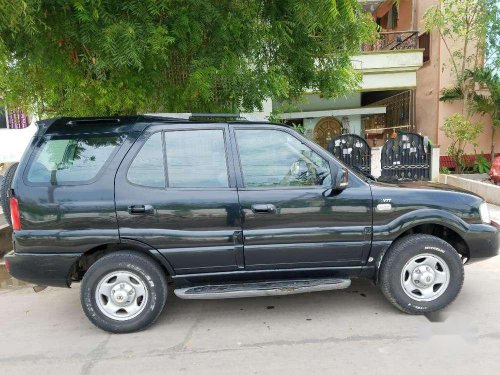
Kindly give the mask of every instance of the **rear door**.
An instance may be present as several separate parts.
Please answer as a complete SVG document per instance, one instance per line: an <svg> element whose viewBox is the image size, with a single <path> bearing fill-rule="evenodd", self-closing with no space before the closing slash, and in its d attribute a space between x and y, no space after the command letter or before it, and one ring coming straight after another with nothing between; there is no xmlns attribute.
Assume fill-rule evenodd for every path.
<svg viewBox="0 0 500 375"><path fill-rule="evenodd" d="M347 266L359 266L367 255L371 245L372 205L370 186L351 174L349 187L339 193L328 196L322 194L332 185L332 176L342 166L318 146L299 138L297 133L284 127L266 126L232 125L235 153L239 160L238 189L243 215L244 252L246 269L309 268Z"/></svg>
<svg viewBox="0 0 500 375"><path fill-rule="evenodd" d="M227 151L229 143L228 128L226 124L198 124L170 125L152 125L145 131L131 149L118 170L115 183L117 212L120 237L143 242L159 250L178 274L227 271L243 268L243 255L240 213L233 166Z"/></svg>
<svg viewBox="0 0 500 375"><path fill-rule="evenodd" d="M43 253L82 253L93 247L109 243L119 243L119 238L114 205L113 183L115 170L126 152L126 147L121 147L122 143L129 141L126 134L116 132L114 127L109 127L104 123L97 129L89 124L87 132L78 133L70 127L67 133L48 134L33 141L33 150L28 159L21 162L14 188L16 197L18 198L22 215L22 230L16 233L16 249L20 252L27 251Z"/></svg>

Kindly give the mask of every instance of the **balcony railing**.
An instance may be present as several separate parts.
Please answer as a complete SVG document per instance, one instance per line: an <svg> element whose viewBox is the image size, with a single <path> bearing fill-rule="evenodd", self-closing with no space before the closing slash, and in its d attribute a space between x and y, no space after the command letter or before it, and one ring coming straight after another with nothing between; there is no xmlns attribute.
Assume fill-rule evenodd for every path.
<svg viewBox="0 0 500 375"><path fill-rule="evenodd" d="M372 51L391 50L414 49L418 48L418 31L392 31L388 32L380 32L375 42L371 44L366 44L362 46L362 51Z"/></svg>

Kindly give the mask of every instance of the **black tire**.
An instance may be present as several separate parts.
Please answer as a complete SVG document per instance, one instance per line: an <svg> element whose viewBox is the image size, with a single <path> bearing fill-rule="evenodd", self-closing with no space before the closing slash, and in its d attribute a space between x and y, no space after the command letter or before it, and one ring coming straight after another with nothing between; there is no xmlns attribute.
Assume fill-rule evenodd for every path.
<svg viewBox="0 0 500 375"><path fill-rule="evenodd" d="M8 167L1 181L0 188L0 203L6 220L9 225L12 225L11 221L10 208L10 201L9 203L10 195L10 191L15 173L18 166L18 162Z"/></svg>
<svg viewBox="0 0 500 375"><path fill-rule="evenodd" d="M90 321L99 328L112 333L128 333L145 329L154 323L159 317L164 307L167 297L167 285L165 272L158 264L147 255L131 251L122 251L106 255L95 262L84 275L81 287L81 302L83 310ZM124 271L132 274L144 284L148 294L144 307L138 315L126 320L118 320L107 316L99 306L96 296L96 291L99 284L106 276L118 271Z"/></svg>
<svg viewBox="0 0 500 375"><path fill-rule="evenodd" d="M464 268L461 258L458 253L450 244L439 238L434 236L422 234L416 234L404 237L393 244L383 259L379 273L379 285L383 293L392 304L402 311L409 314L423 314L433 312L444 308L454 301L458 295L462 287L464 279ZM446 263L449 272L448 281L448 286L433 300L424 301L413 298L409 296L403 287L403 283L402 278L407 280L410 275L405 272L404 277L402 274L406 264L413 258L424 254L428 254L436 256ZM439 284L436 284L439 292Z"/></svg>

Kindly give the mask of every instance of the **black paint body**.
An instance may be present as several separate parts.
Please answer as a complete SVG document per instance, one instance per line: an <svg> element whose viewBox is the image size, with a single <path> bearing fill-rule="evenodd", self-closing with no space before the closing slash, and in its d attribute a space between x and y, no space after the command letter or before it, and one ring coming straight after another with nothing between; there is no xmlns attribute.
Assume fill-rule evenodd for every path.
<svg viewBox="0 0 500 375"><path fill-rule="evenodd" d="M325 196L323 187L257 189L244 187L234 130L238 128L279 129L293 135L329 162L333 177L343 165L325 150L285 127L266 123L205 123L140 116L136 117L121 117L119 122L107 121L69 126L71 119L46 120L39 123L39 130L22 159L13 182L13 194L19 201L22 229L14 232L14 251L7 255L13 277L43 285L70 286L78 259L88 253L107 246L133 249L146 252L162 263L172 278L180 284L197 282L278 278L332 276L376 278L377 268L381 258L392 242L409 229L423 224L440 225L454 232L466 245L471 260L495 256L499 250L499 234L495 227L481 222L479 209L482 199L470 193L445 189L442 185L426 183L411 183L392 185L372 182L350 170L348 188ZM228 167L229 187L200 189L170 188L149 188L130 183L126 178L128 167L145 140L155 132L184 129L220 129L224 131ZM90 134L108 133L121 135L122 142L95 180L85 184L47 185L36 186L26 181L27 167L39 148L41 139L59 134ZM152 207L152 212L144 215L130 214L128 206L147 205ZM257 204L273 204L277 210L267 213L255 213L251 206ZM377 211L377 205L390 199L392 207L389 211Z"/></svg>

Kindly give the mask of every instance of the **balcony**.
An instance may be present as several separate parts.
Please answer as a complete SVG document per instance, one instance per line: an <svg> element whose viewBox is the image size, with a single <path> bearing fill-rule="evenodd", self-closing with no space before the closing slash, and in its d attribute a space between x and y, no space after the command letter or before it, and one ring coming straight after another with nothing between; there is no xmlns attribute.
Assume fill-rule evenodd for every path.
<svg viewBox="0 0 500 375"><path fill-rule="evenodd" d="M423 49L418 49L418 32L412 31L384 32L380 33L378 38L374 43L363 45L361 49L362 53L352 58L352 62L355 69L363 73L363 77L361 87L361 91L392 90L396 90L407 89L416 87L416 73L423 63Z"/></svg>
<svg viewBox="0 0 500 375"><path fill-rule="evenodd" d="M418 49L418 31L390 31L388 32L380 32L377 39L374 43L366 44L362 46L362 51L366 52L369 51L382 51L399 50Z"/></svg>

